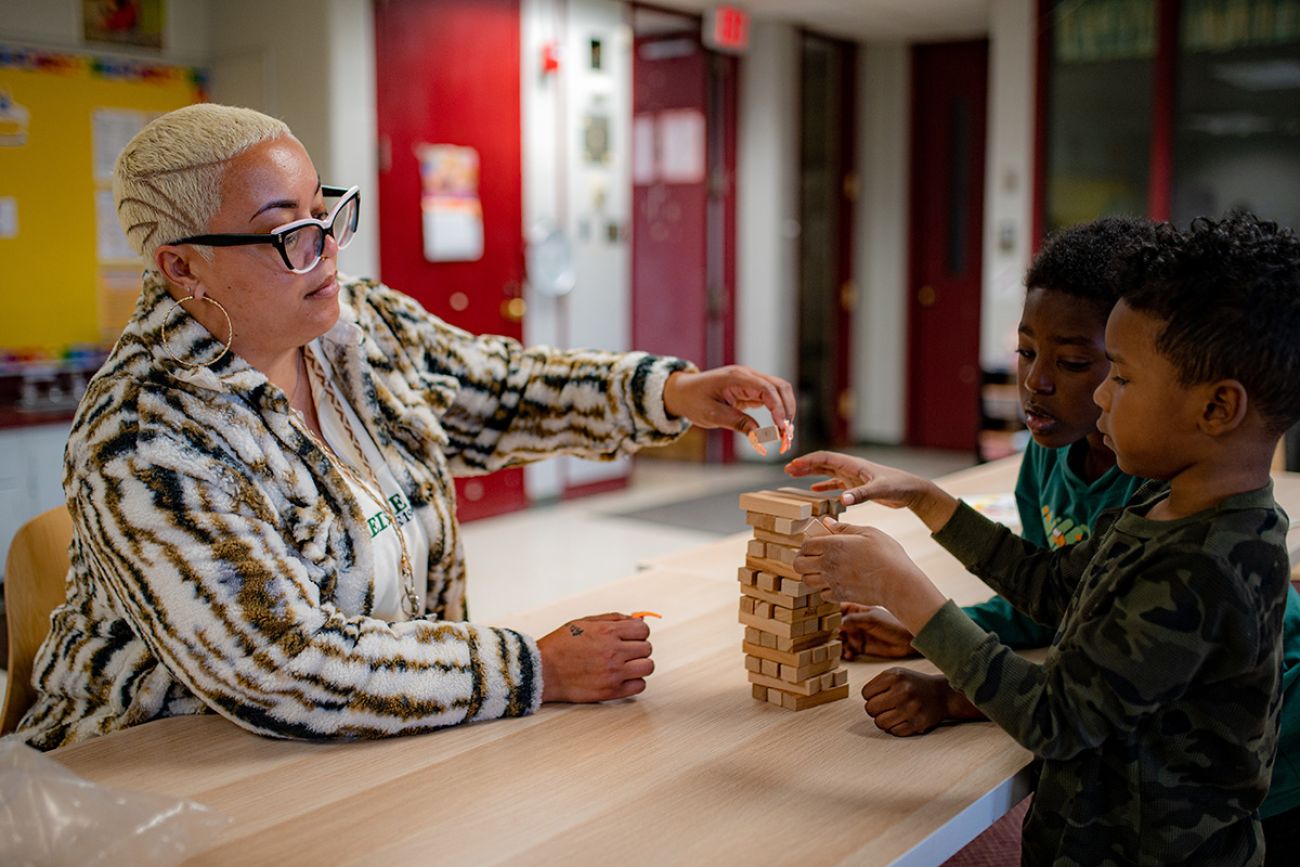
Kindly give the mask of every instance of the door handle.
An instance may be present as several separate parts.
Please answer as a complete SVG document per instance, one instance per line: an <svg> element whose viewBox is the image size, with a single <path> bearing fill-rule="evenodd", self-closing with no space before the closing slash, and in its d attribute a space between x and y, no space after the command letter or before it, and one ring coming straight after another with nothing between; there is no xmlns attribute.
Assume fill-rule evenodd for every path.
<svg viewBox="0 0 1300 867"><path fill-rule="evenodd" d="M933 287L927 284L922 287L917 294L917 300L920 306L928 308L934 305L937 300L937 294Z"/></svg>
<svg viewBox="0 0 1300 867"><path fill-rule="evenodd" d="M500 315L505 321L513 323L520 323L524 317L527 305L524 299L519 297L504 299L500 306Z"/></svg>

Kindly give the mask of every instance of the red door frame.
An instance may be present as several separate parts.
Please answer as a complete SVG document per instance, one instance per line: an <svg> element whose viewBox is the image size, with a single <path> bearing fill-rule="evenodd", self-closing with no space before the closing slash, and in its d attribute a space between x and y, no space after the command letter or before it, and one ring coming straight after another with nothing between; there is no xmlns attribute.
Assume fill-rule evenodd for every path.
<svg viewBox="0 0 1300 867"><path fill-rule="evenodd" d="M842 402L844 395L852 393L851 366L853 318L857 293L853 284L854 234L854 216L858 194L857 145L857 48L855 43L808 29L801 29L800 39L811 37L836 46L841 82L838 115L842 119L839 129L840 177L840 194L837 200L837 251L834 307L839 311L836 323L834 365L832 373L835 378L837 403L832 414L832 445L841 446L851 444L851 414L841 411L847 409Z"/></svg>
<svg viewBox="0 0 1300 867"><path fill-rule="evenodd" d="M1149 218L1160 221L1169 220L1172 207L1174 129L1175 124L1179 9L1178 0L1157 0L1157 44L1155 57L1147 212ZM1050 110L1051 59L1054 34L1052 10L1054 0L1038 0L1038 19L1036 51L1036 89L1034 127L1034 179L1032 203L1032 250L1036 254L1045 240L1046 224L1046 195L1049 148L1048 133Z"/></svg>
<svg viewBox="0 0 1300 867"><path fill-rule="evenodd" d="M679 10L647 3L631 3L632 10L640 9L672 15L694 25L691 33L704 57L705 69L704 95L707 166L704 184L708 190L703 221L705 306L708 318L705 323L703 357L689 359L703 368L731 364L735 361L736 245L736 176L739 88L739 63L738 58L708 50L701 42L702 17ZM631 192L634 225L630 237L632 266L631 331L634 349L650 348L637 345L637 311L647 305L661 305L664 300L637 278L637 226L642 200L635 188ZM706 435L706 460L728 463L734 459L734 438L729 431L708 431ZM723 210L718 241L720 249L710 253L708 203L718 193L715 178L721 181ZM635 53L644 39L634 39L632 104L634 114L641 103L635 66L639 61ZM716 340L709 335L712 329L717 329ZM712 261L711 256L720 257L720 262Z"/></svg>
<svg viewBox="0 0 1300 867"><path fill-rule="evenodd" d="M909 216L908 284L906 289L907 331L907 396L905 417L908 443L917 444L920 425L916 398L922 390L921 344L917 303L914 295L923 284L922 277L926 272L921 257L919 238L939 232L946 236L946 226L936 230L928 223L937 217L935 213L920 206L924 196L924 183L940 172L947 173L948 166L921 167L918 162L917 132L922 129L922 108L916 85L924 59L922 55L928 47L947 47L982 46L986 59L990 48L987 40L931 44L915 44L911 47L913 94L909 123L913 141L909 185ZM970 151L972 165L976 167L968 213L972 228L967 253L977 284L977 292L982 294L983 224L984 183L986 158L988 83L986 76L982 102L977 108L979 134L973 136ZM970 424L971 437L968 444L953 447L978 451L980 369L979 344L980 315L977 309L974 327L975 352L973 362L976 371L965 418ZM977 296L981 309L983 299Z"/></svg>
<svg viewBox="0 0 1300 867"><path fill-rule="evenodd" d="M506 318L504 302L521 293L523 271L520 28L518 0L445 0L436 4L417 0L383 0L375 9L377 124L382 145L379 178L380 276L396 289L410 295L435 315L472 332L522 337L522 322ZM479 197L483 207L484 251L481 261L430 263L423 258L421 184L414 146L419 142L473 146L480 155ZM527 507L523 470L512 468L472 479L457 479L458 517L464 521Z"/></svg>

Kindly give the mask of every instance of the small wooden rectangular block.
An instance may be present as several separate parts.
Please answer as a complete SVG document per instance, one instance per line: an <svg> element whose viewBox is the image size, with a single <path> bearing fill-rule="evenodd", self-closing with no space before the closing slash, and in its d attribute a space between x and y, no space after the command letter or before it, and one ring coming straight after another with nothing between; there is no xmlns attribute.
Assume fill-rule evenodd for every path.
<svg viewBox="0 0 1300 867"><path fill-rule="evenodd" d="M766 637L759 643L786 652L796 652L819 645L825 644L833 637L831 632L816 632L798 637L785 638L766 633L762 634ZM770 644L766 643L770 640Z"/></svg>
<svg viewBox="0 0 1300 867"><path fill-rule="evenodd" d="M797 519L783 518L756 512L748 512L746 522L751 526L770 532L788 535L801 535L807 532L810 524L814 523L813 518L803 519Z"/></svg>
<svg viewBox="0 0 1300 867"><path fill-rule="evenodd" d="M837 612L830 615L821 617L820 624L822 630L829 631L835 631L839 630L842 624L842 615Z"/></svg>
<svg viewBox="0 0 1300 867"><path fill-rule="evenodd" d="M792 566L774 560L763 558L747 557L745 563L746 567L773 574L785 578L793 578L798 579L799 575Z"/></svg>
<svg viewBox="0 0 1300 867"><path fill-rule="evenodd" d="M795 625L761 617L755 614L747 613L742 611L739 616L740 622L748 626L753 626L761 631L777 637L792 640L801 636L794 634Z"/></svg>
<svg viewBox="0 0 1300 867"><path fill-rule="evenodd" d="M750 655L747 655L745 659L745 666L748 671L762 673L762 664L764 661L762 658Z"/></svg>
<svg viewBox="0 0 1300 867"><path fill-rule="evenodd" d="M809 696L794 695L782 693L781 698L783 708L790 710L799 711L834 701L847 698L849 693L849 688L847 684ZM768 689L768 701L772 702L772 693L782 691Z"/></svg>
<svg viewBox="0 0 1300 867"><path fill-rule="evenodd" d="M755 700L767 702L768 698L768 689L755 683L752 687L752 695Z"/></svg>
<svg viewBox="0 0 1300 867"><path fill-rule="evenodd" d="M753 656L774 661L782 665L798 667L816 662L815 655L818 651L823 651L823 662L826 649L825 645L793 652L784 652L756 644L746 640L742 642L742 649L747 656Z"/></svg>
<svg viewBox="0 0 1300 867"><path fill-rule="evenodd" d="M740 612L748 614L754 614L755 602L753 597L747 595L743 595L740 600L739 608Z"/></svg>
<svg viewBox="0 0 1300 867"><path fill-rule="evenodd" d="M801 623L806 621L814 623L814 630L819 628L819 616L816 608L807 607L799 608L788 608L773 606L769 616L782 622L789 623Z"/></svg>
<svg viewBox="0 0 1300 867"><path fill-rule="evenodd" d="M777 561L792 567L795 559L799 553L799 549L782 546L769 543L765 543L766 558Z"/></svg>
<svg viewBox="0 0 1300 867"><path fill-rule="evenodd" d="M754 586L756 582L759 573L756 571L743 566L738 568L737 576L740 583L746 586Z"/></svg>
<svg viewBox="0 0 1300 867"><path fill-rule="evenodd" d="M766 557L766 543L755 539L747 542L747 555L753 557L762 558Z"/></svg>
<svg viewBox="0 0 1300 867"><path fill-rule="evenodd" d="M796 520L811 518L812 508L810 503L789 497L777 495L771 492L760 492L741 494L739 500L739 507L743 510Z"/></svg>
<svg viewBox="0 0 1300 867"><path fill-rule="evenodd" d="M796 609L815 607L814 602L814 596L794 597L779 593L768 592L756 587L741 585L742 594L785 608Z"/></svg>
<svg viewBox="0 0 1300 867"><path fill-rule="evenodd" d="M747 677L751 683L757 683L772 688L801 695L812 695L822 690L822 682L824 675L819 675L803 681L795 682L786 681L776 677L771 677L765 674L749 671Z"/></svg>
<svg viewBox="0 0 1300 867"><path fill-rule="evenodd" d="M790 487L783 487L776 490L778 494L795 499L805 500L812 505L812 515L817 516L834 514L835 504L839 503L840 491L820 492Z"/></svg>
<svg viewBox="0 0 1300 867"><path fill-rule="evenodd" d="M757 588L770 593L779 593L781 590L783 579L774 573L758 571L755 585Z"/></svg>
<svg viewBox="0 0 1300 867"><path fill-rule="evenodd" d="M768 443L775 442L781 439L780 431L775 424L758 428L752 432L752 436L760 443Z"/></svg>
<svg viewBox="0 0 1300 867"><path fill-rule="evenodd" d="M753 534L755 538L769 544L774 544L797 549L801 546L805 538L804 534L787 534L777 533L758 528L754 528Z"/></svg>
<svg viewBox="0 0 1300 867"><path fill-rule="evenodd" d="M768 677L780 677L782 666L777 662L772 660L760 659L761 665L760 673Z"/></svg>
<svg viewBox="0 0 1300 867"><path fill-rule="evenodd" d="M835 673L830 671L838 666L839 660L835 659L827 659L801 666L779 665L779 677L783 680L789 682L798 682L807 681L815 676ZM823 677L821 689L828 688ZM766 667L760 669L764 675L768 674ZM746 667L751 670L748 660L753 657L747 657ZM833 682L830 686L837 686Z"/></svg>

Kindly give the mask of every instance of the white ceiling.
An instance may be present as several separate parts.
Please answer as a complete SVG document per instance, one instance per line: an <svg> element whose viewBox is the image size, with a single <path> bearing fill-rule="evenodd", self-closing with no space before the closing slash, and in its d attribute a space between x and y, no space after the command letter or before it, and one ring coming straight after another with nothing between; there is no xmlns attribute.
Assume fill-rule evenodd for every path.
<svg viewBox="0 0 1300 867"><path fill-rule="evenodd" d="M797 24L827 35L861 41L933 41L985 35L988 31L990 0L731 0L730 4L743 9L756 19L774 18ZM720 4L709 0L656 0L656 5L700 12Z"/></svg>

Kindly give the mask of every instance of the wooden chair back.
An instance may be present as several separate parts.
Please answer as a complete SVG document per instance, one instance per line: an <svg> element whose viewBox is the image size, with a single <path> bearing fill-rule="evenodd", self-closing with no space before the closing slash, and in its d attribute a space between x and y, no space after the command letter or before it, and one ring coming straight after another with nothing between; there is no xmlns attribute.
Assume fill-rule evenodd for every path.
<svg viewBox="0 0 1300 867"><path fill-rule="evenodd" d="M7 683L3 712L0 716L0 736L12 732L36 698L31 683L34 658L49 631L51 612L65 600L72 526L71 518L65 506L61 505L34 518L22 526L12 540L4 572L4 598L9 640Z"/></svg>

